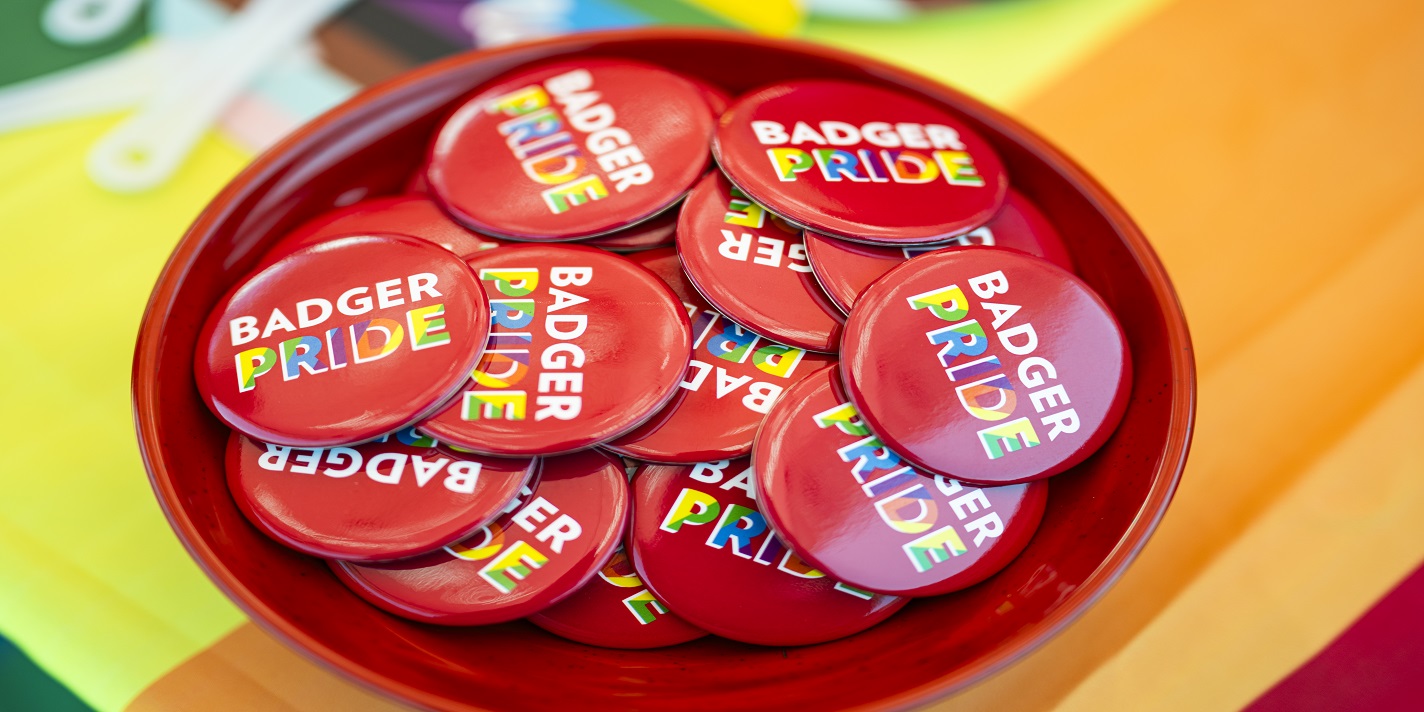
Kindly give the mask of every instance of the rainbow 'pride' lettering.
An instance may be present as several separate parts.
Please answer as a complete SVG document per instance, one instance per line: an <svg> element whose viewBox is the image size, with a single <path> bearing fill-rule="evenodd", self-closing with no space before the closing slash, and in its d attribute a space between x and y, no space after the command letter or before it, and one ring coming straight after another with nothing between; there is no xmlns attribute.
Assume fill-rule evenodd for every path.
<svg viewBox="0 0 1424 712"><path fill-rule="evenodd" d="M690 391L699 391L716 369L716 398L720 399L744 387L745 391L740 398L742 405L753 412L765 414L784 388L775 381L754 380L755 374L728 374L724 367L717 365L720 360L744 365L749 358L757 371L782 379L788 379L805 356L804 350L768 341L732 322L715 310L702 310L684 303L692 319L694 357L689 363L686 376L679 386ZM699 357L703 350L713 358L705 360Z"/></svg>
<svg viewBox="0 0 1424 712"><path fill-rule="evenodd" d="M858 125L832 120L816 122L797 121L791 130L778 121L753 120L749 125L760 144L773 147L766 149L774 172L781 181L796 181L800 174L818 167L820 176L827 182L880 183L926 184L942 177L949 185L981 187L985 184L957 131L947 125L873 121ZM802 149L793 146L813 144L823 148ZM857 148L868 144L883 149ZM927 153L908 149L934 149Z"/></svg>
<svg viewBox="0 0 1424 712"><path fill-rule="evenodd" d="M918 482L910 487L875 502L875 506L883 521L897 531L907 534L916 534L927 530L933 526L938 514L938 506L929 490Z"/></svg>
<svg viewBox="0 0 1424 712"><path fill-rule="evenodd" d="M953 323L925 331L929 344L940 347L935 355L950 381L956 383L955 393L965 412L977 420L991 422L1004 420L1014 413L1019 403L1017 391L998 354L985 355L991 344L990 337L978 320L969 318L970 302L963 289L956 284L905 297L910 310L927 311L939 320ZM1026 416L980 430L976 434L988 459L995 460L1017 451L1038 446L1041 442L1032 422ZM1017 305L984 302L983 306L989 314L1001 347L1017 356L1029 356L1038 344L1031 322L1000 330L1021 309ZM1001 270L968 280L977 296L988 298L1008 291L1008 281ZM1027 371L1020 367L1020 376L1029 387L1039 387L1056 374L1051 363L1039 356L1024 360L1025 365L1036 364L1041 371ZM1062 432L1074 432L1077 428L1076 415L1071 408L1061 413L1049 414L1044 419L1045 424L1053 424L1050 439ZM1065 391L1059 399L1066 405L1069 401Z"/></svg>
<svg viewBox="0 0 1424 712"><path fill-rule="evenodd" d="M471 374L472 380L484 389L465 391L459 416L465 421L490 420L523 421L527 416L528 393L523 390L506 390L521 382L530 370L533 335L528 329L536 317L536 300L527 297L539 287L541 280L538 268L480 268L478 275L481 281L494 289L500 298L491 298L491 330L484 355Z"/></svg>
<svg viewBox="0 0 1424 712"><path fill-rule="evenodd" d="M989 459L997 459L1020 449L1038 446L1040 441L1032 424L1026 416L1013 421L981 430L977 434Z"/></svg>
<svg viewBox="0 0 1424 712"><path fill-rule="evenodd" d="M1006 375L998 374L978 381L958 386L956 392L963 407L976 418L987 421L1001 420L1012 414L1018 402L1012 383Z"/></svg>
<svg viewBox="0 0 1424 712"><path fill-rule="evenodd" d="M469 561L479 561L487 559L495 555L503 548L505 539L504 530L498 523L493 523L481 529L473 538L444 547L446 552L457 558Z"/></svg>
<svg viewBox="0 0 1424 712"><path fill-rule="evenodd" d="M511 389L522 383L536 367L532 354L535 342L531 326L538 316L540 300L529 297L540 287L541 275L537 268L480 268L479 277L491 299L491 327L484 354L470 375L478 389L465 391L458 414L463 421L495 420L524 421L528 417L529 391ZM549 268L550 287L544 296L552 298L543 317L543 334L556 343L540 345L541 359L537 362L546 370L579 371L588 357L576 341L588 326L587 314L555 314L561 310L587 302L588 298L558 288L587 285L593 277L593 267L567 266ZM539 378L533 421L541 421L549 417L572 421L580 414L583 400L583 373L575 373L551 386L545 377Z"/></svg>
<svg viewBox="0 0 1424 712"><path fill-rule="evenodd" d="M730 190L730 196L727 210L724 216L724 223L756 229L763 227L767 216L765 208L751 200L740 189L733 186Z"/></svg>
<svg viewBox="0 0 1424 712"><path fill-rule="evenodd" d="M844 462L851 463L850 474L863 493L874 501L873 505L882 522L898 533L917 534L932 528L938 516L938 505L919 473L906 464L864 425L852 403L844 403L811 416L821 429L835 428L846 434L863 438L837 448L837 455Z"/></svg>
<svg viewBox="0 0 1424 712"><path fill-rule="evenodd" d="M928 154L911 150L855 150L820 148L808 150L791 147L767 148L767 155L777 178L783 182L793 182L812 169L818 169L819 176L828 182L925 184L940 178L952 186L981 187L985 185L983 178L978 175L970 154L964 151L936 150Z"/></svg>
<svg viewBox="0 0 1424 712"><path fill-rule="evenodd" d="M472 391L464 392L461 413L461 418L466 421L485 420L524 420L526 416L527 393L523 391Z"/></svg>
<svg viewBox="0 0 1424 712"><path fill-rule="evenodd" d="M729 320L716 311L708 310L698 312L689 309L692 319L692 331L695 336L694 349L704 346L709 353L719 359L736 363L744 363L749 356L757 369L770 375L785 378L790 376L806 354L804 350L769 341Z"/></svg>
<svg viewBox="0 0 1424 712"><path fill-rule="evenodd" d="M497 130L527 176L537 184L553 186L540 193L552 214L560 214L579 206L609 197L610 191L603 178L589 163L593 157L620 194L633 186L650 183L653 179L653 170L635 144L630 132L612 125L616 119L614 107L593 88L593 75L586 69L574 69L544 80L541 85L532 84L487 102L484 111L509 117L498 125ZM586 146L580 146L565 125L587 136ZM610 160L605 156L621 148L622 160ZM567 111L567 118L551 106L551 98Z"/></svg>
<svg viewBox="0 0 1424 712"><path fill-rule="evenodd" d="M688 528L716 522L705 542L706 546L726 551L755 565L774 566L779 571L803 579L824 579L825 574L809 565L786 546L770 529L763 515L755 509L733 502L724 507L715 497L699 490L684 487L660 524L660 530L675 534ZM711 463L699 463L697 471L719 479L728 460ZM872 594L843 584L834 589L859 598L867 598ZM747 468L740 476L750 474L751 470ZM711 483L716 480L702 480Z"/></svg>
<svg viewBox="0 0 1424 712"><path fill-rule="evenodd" d="M644 625L654 622L658 616L667 614L668 610L661 602L657 600L649 590L644 589L622 600L624 604L637 620Z"/></svg>
<svg viewBox="0 0 1424 712"><path fill-rule="evenodd" d="M955 528L951 525L935 531L903 545L903 549L918 573L923 573L930 570L934 565L945 562L953 556L965 554L968 550Z"/></svg>
<svg viewBox="0 0 1424 712"><path fill-rule="evenodd" d="M553 186L542 191L541 196L552 214L561 214L581 205L609 197L609 191L599 174L589 172L586 156L565 127L565 118L551 104L549 93L540 85L530 85L495 99L488 104L486 111L510 117L496 126L515 158L519 159L525 175L538 184Z"/></svg>
<svg viewBox="0 0 1424 712"><path fill-rule="evenodd" d="M643 585L640 578L628 562L626 553L620 549L609 562L598 574L601 579L616 587L625 588L637 588Z"/></svg>
<svg viewBox="0 0 1424 712"><path fill-rule="evenodd" d="M240 392L252 391L256 386L256 379L279 365L283 381L292 381L305 373L313 375L345 367L350 363L361 364L382 359L394 352L404 343L407 330L411 333L410 350L417 351L450 343L452 335L446 330L445 309L443 303L407 310L405 323L382 317L371 318L346 326L327 329L324 336L304 335L281 341L276 348L261 346L244 350L235 355L236 373Z"/></svg>
<svg viewBox="0 0 1424 712"><path fill-rule="evenodd" d="M607 565L597 574L602 580L618 588L627 588L642 589L621 600L624 605L642 626L654 622L658 616L667 614L668 610L648 589L644 588L641 580L631 565L624 550L619 549Z"/></svg>
<svg viewBox="0 0 1424 712"><path fill-rule="evenodd" d="M907 297L907 301L912 310L929 309L932 314L945 321L955 321L965 318L968 314L968 301L961 288L954 285Z"/></svg>
<svg viewBox="0 0 1424 712"><path fill-rule="evenodd" d="M519 582L528 576L533 570L541 568L550 560L526 541L519 540L480 569L479 575L503 594L512 593L517 587Z"/></svg>
<svg viewBox="0 0 1424 712"><path fill-rule="evenodd" d="M822 428L835 427L845 434L860 436L868 435L870 431L860 418L853 404L845 403L813 416L815 423Z"/></svg>

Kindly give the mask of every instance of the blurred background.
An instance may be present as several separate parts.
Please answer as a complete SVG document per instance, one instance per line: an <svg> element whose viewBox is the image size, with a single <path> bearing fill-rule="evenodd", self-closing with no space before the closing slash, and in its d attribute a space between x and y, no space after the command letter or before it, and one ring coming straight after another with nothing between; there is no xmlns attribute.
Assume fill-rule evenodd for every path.
<svg viewBox="0 0 1424 712"><path fill-rule="evenodd" d="M230 177L288 131L373 83L469 48L592 29L654 25L712 26L832 44L895 62L945 81L1011 113L1081 162L1141 223L1176 283L1194 332L1201 400L1193 454L1173 508L1136 565L1093 611L1027 660L936 709L1417 709L1424 692L1424 456L1416 443L1424 426L1424 178L1424 5L1413 0L1317 3L1267 0L254 0L4 0L0 5L0 241L0 420L12 437L0 451L0 710L390 710L398 708L299 658L247 621L188 559L154 502L133 440L128 384L132 344L150 287L186 226ZM231 46L230 58L188 87L174 84L202 47Z"/></svg>

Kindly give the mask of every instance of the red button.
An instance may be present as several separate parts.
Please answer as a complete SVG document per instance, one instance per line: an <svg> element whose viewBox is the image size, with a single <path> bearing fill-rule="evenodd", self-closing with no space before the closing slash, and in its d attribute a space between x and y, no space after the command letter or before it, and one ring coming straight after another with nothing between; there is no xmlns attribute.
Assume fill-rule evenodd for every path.
<svg viewBox="0 0 1424 712"><path fill-rule="evenodd" d="M1041 520L1047 493L1046 481L981 489L946 477L921 475L894 454L867 428L839 387L837 369L830 366L811 375L785 392L759 432L754 456L759 502L768 521L807 562L848 584L883 593L911 596L927 596L953 592L982 581L1006 566L1026 546Z"/></svg>
<svg viewBox="0 0 1424 712"><path fill-rule="evenodd" d="M843 319L841 313L820 288L809 265L800 231L771 215L760 206L747 200L719 172L712 172L697 185L683 207L677 233L677 244L688 278L701 294L726 316L773 339L798 348L826 352L835 351Z"/></svg>
<svg viewBox="0 0 1424 712"><path fill-rule="evenodd" d="M420 621L451 625L477 625L503 622L534 614L572 594L603 568L619 545L625 527L628 504L627 477L619 460L595 450L546 460L536 486L522 490L520 499L506 507L506 513L465 541L422 557L383 564L363 565L337 561L329 562L339 578L363 598L394 614Z"/></svg>
<svg viewBox="0 0 1424 712"><path fill-rule="evenodd" d="M848 314L859 293L893 267L914 256L932 251L975 245L994 245L1017 250L1046 259L1069 271L1073 270L1071 257L1058 232L1030 201L1011 189L1002 209L988 224L940 245L888 247L854 243L810 231L805 232L806 251L816 277L826 293L839 308Z"/></svg>
<svg viewBox="0 0 1424 712"><path fill-rule="evenodd" d="M431 191L459 220L482 232L530 240L566 240L605 234L642 221L666 209L682 197L709 165L708 150L714 119L702 89L687 79L653 66L624 60L584 59L545 65L506 76L468 100L442 127L434 144L428 179Z"/></svg>
<svg viewBox="0 0 1424 712"><path fill-rule="evenodd" d="M493 326L487 351L465 390L448 408L422 423L419 429L439 439L486 454L512 456L555 454L586 448L626 433L671 400L687 367L691 344L690 325L680 302L655 275L617 255L584 246L552 245L519 245L487 251L468 261L483 283L493 309Z"/></svg>
<svg viewBox="0 0 1424 712"><path fill-rule="evenodd" d="M1124 336L1102 299L1077 277L1041 259L995 246L931 253L897 266L863 293L847 324L841 366L849 395L870 429L903 458L925 471L980 484L1010 484L1048 477L1083 461L1106 441L1123 415L1129 389L1130 363Z"/></svg>
<svg viewBox="0 0 1424 712"><path fill-rule="evenodd" d="M623 551L619 550L597 576L567 599L530 617L529 621L540 628L565 638L586 644L619 649L648 649L674 645L705 637L707 633L670 613L642 582Z"/></svg>
<svg viewBox="0 0 1424 712"><path fill-rule="evenodd" d="M461 258L425 240L398 236L342 238L299 250L249 277L221 299L204 327L195 359L196 384L212 411L231 427L264 442L311 447L348 444L378 437L428 415L456 392L480 357L490 330L488 302L475 276Z"/></svg>
<svg viewBox="0 0 1424 712"><path fill-rule="evenodd" d="M507 242L472 232L450 219L439 207L424 196L403 195L371 199L325 213L307 222L286 236L263 256L264 266L304 247L337 237L356 235L396 234L419 238L439 245L461 257L468 257L480 251L502 245Z"/></svg>
<svg viewBox="0 0 1424 712"><path fill-rule="evenodd" d="M265 444L234 433L228 448L227 469L229 486L243 513L261 530L290 547L319 557L358 561L382 561L425 554L465 538L493 520L537 471L539 460L477 456L438 449L436 441L419 436L413 429L405 429L379 440L352 447L307 449Z"/></svg>
<svg viewBox="0 0 1424 712"><path fill-rule="evenodd" d="M870 593L835 582L801 560L772 533L753 500L754 475L746 458L683 466L649 466L640 470L633 481L634 515L630 537L631 557L645 584L676 614L711 633L742 642L781 646L812 644L836 639L867 629L897 611L908 599Z"/></svg>
<svg viewBox="0 0 1424 712"><path fill-rule="evenodd" d="M668 405L633 431L604 445L606 449L646 461L670 463L692 463L747 455L763 418L783 389L835 359L830 356L782 345L749 332L712 309L686 281L678 254L670 248L637 253L628 257L660 277L681 300L693 323L693 357L677 394Z"/></svg>
<svg viewBox="0 0 1424 712"><path fill-rule="evenodd" d="M1002 205L1008 183L1002 164L990 145L953 114L910 95L864 84L839 81L809 80L769 86L739 98L719 120L712 151L723 171L754 200L794 223L847 239L890 244L939 242L986 223Z"/></svg>
<svg viewBox="0 0 1424 712"><path fill-rule="evenodd" d="M611 234L582 241L583 244L614 252L625 253L673 245L678 219L678 210L673 208L642 223Z"/></svg>

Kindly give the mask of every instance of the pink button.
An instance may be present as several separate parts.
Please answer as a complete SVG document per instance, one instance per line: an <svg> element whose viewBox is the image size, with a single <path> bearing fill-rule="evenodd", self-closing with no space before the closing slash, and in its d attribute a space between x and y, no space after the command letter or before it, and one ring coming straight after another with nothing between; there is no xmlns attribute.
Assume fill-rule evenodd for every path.
<svg viewBox="0 0 1424 712"><path fill-rule="evenodd" d="M772 526L807 562L848 584L883 593L912 596L942 595L980 582L1002 569L1022 551L1036 530L1044 510L1047 488L1045 481L998 487L976 487L942 476L922 475L904 462L872 433L840 390L836 367L831 367L816 372L788 390L769 415L758 437L754 455L760 508Z"/></svg>
<svg viewBox="0 0 1424 712"><path fill-rule="evenodd" d="M900 456L924 472L980 484L1012 484L1052 476L1086 459L1108 439L1125 411L1132 373L1125 338L1105 303L1082 280L1044 260L994 246L924 254L893 269L863 292L847 323L841 368L849 397L872 432Z"/></svg>

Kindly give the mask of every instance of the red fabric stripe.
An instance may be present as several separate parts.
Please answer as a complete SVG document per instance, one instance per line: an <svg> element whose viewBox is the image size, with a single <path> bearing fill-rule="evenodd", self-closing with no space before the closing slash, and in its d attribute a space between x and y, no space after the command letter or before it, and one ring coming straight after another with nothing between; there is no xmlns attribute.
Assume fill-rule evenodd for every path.
<svg viewBox="0 0 1424 712"><path fill-rule="evenodd" d="M1400 710L1424 708L1424 566L1420 566L1328 646L1265 693L1247 708L1248 712L1301 712L1345 710Z"/></svg>

